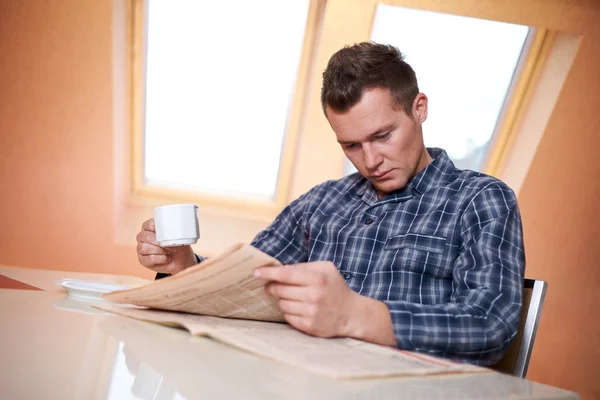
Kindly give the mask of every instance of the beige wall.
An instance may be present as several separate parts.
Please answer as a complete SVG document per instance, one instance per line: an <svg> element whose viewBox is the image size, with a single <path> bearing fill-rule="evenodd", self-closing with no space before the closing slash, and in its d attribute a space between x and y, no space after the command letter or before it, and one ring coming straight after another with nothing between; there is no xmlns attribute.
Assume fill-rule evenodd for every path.
<svg viewBox="0 0 600 400"><path fill-rule="evenodd" d="M114 163L118 163L114 127L122 116L113 114L113 5L111 1L83 0L28 1L0 0L0 186L2 190L0 197L0 264L51 269L113 272L149 276L137 263L133 244L116 245L116 221L121 200L115 182ZM600 259L600 220L598 210L600 161L597 155L600 142L600 3L594 1L540 0L510 0L499 2L490 0L400 1L411 6L543 27L582 35L581 45L519 195L524 224L527 253L527 276L549 281L549 290L529 374L529 379L581 392L583 399L600 398L600 356L599 295L600 269L596 265ZM218 219L208 221L208 229L217 229Z"/></svg>

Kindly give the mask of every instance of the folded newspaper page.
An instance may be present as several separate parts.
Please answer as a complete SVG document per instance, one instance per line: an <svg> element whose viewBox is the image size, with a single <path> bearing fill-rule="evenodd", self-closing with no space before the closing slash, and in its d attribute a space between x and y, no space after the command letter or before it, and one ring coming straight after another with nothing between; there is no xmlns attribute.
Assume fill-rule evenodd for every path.
<svg viewBox="0 0 600 400"><path fill-rule="evenodd" d="M276 299L267 295L264 290L265 281L254 277L254 270L260 266L281 265L276 259L247 244L236 244L218 256L204 261L173 276L161 279L140 287L108 293L103 297L115 303L137 305L151 308L230 318L280 322L284 321L283 315L278 306Z"/></svg>
<svg viewBox="0 0 600 400"><path fill-rule="evenodd" d="M466 364L461 364L418 353L402 351L349 338L338 338L328 339L314 337L295 330L289 324L219 318L215 317L146 309L128 306L110 305L96 305L96 307L121 315L141 320L154 322L165 325L183 327L195 336L208 336L222 342L263 357L305 369L316 374L341 379L394 376L414 376L438 374L485 372L486 369Z"/></svg>

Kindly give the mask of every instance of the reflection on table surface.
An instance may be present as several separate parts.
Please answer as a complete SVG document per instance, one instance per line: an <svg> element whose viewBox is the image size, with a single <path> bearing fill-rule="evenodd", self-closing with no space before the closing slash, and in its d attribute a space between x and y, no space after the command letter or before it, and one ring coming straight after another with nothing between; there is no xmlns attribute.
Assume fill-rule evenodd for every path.
<svg viewBox="0 0 600 400"><path fill-rule="evenodd" d="M85 303L80 307L62 293L0 289L0 314L3 322L0 358L6 367L0 376L0 398L14 399L43 398L84 399L161 399L229 398L262 399L280 398L367 399L493 399L520 398L543 399L577 399L576 394L493 372L473 375L456 375L407 378L369 379L346 381L315 375L300 369L256 356L206 338L190 336L187 331L157 325L108 314L93 312L93 304Z"/></svg>

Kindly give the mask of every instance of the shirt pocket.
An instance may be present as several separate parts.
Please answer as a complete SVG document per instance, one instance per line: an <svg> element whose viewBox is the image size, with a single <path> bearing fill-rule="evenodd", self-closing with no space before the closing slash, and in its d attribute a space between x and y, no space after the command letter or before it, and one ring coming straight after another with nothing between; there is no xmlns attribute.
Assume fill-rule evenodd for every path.
<svg viewBox="0 0 600 400"><path fill-rule="evenodd" d="M416 273L423 274L445 279L451 279L452 275L452 264L447 249L445 237L416 233L407 233L400 235L394 236L387 239L384 249L388 252L396 251L394 266L400 269Z"/></svg>

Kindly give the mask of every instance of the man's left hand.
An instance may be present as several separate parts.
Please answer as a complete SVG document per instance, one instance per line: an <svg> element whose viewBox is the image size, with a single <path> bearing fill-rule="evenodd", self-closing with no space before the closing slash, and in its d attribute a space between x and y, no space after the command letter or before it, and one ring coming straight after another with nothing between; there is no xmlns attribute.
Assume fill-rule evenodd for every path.
<svg viewBox="0 0 600 400"><path fill-rule="evenodd" d="M353 313L356 304L362 297L348 287L336 267L331 262L320 261L293 265L257 268L254 275L270 282L265 287L266 293L279 299L279 307L283 311L286 321L299 330L320 337L337 337L352 336Z"/></svg>

